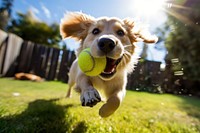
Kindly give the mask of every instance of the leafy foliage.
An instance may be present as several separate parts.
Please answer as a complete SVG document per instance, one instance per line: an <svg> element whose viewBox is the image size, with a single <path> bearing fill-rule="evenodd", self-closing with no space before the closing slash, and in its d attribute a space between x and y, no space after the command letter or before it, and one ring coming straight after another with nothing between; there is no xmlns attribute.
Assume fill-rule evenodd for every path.
<svg viewBox="0 0 200 133"><path fill-rule="evenodd" d="M26 14L18 13L18 17L17 19L13 19L10 26L8 26L8 31L9 31L16 34L21 37L25 40L28 40L37 43L46 45L53 46L57 45L61 38L60 37L59 32L59 28L58 24L55 23L51 25L50 26L43 22L41 22L35 18L31 11L28 11Z"/></svg>
<svg viewBox="0 0 200 133"><path fill-rule="evenodd" d="M200 1L198 0L192 0L180 1L174 1L174 5L182 6L184 8L172 8L170 11L172 15L170 15L167 23L171 32L170 32L166 42L166 46L169 52L168 58L179 58L179 59L184 70L184 74L191 79L196 80L200 80L200 36L200 7Z"/></svg>
<svg viewBox="0 0 200 133"><path fill-rule="evenodd" d="M0 12L4 11L2 10L7 10L7 11L10 17L12 10L11 10L13 3L12 5L13 1L14 0L2 0L2 5L0 9Z"/></svg>
<svg viewBox="0 0 200 133"><path fill-rule="evenodd" d="M11 10L12 6L13 0L2 0L2 3L0 4L2 4L0 8L0 21L1 19L0 23L0 27L1 29L5 29L7 25L9 19L11 15L12 9Z"/></svg>

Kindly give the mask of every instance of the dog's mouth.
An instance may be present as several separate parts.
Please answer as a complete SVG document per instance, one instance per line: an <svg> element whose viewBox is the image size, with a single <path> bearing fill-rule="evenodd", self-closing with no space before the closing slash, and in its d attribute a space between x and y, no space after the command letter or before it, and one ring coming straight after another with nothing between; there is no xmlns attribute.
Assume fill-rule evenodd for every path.
<svg viewBox="0 0 200 133"><path fill-rule="evenodd" d="M107 61L106 66L104 70L100 75L101 76L104 78L110 78L116 73L116 69L122 58L116 59L108 58L107 56L106 61Z"/></svg>

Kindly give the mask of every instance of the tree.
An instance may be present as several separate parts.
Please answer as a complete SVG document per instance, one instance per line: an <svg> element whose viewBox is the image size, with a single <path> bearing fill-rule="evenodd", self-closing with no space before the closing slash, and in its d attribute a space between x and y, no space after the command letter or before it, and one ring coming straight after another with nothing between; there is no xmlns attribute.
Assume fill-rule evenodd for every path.
<svg viewBox="0 0 200 133"><path fill-rule="evenodd" d="M55 23L51 25L50 26L43 22L42 22L36 18L32 12L33 11L29 11L25 14L19 13L16 15L18 16L17 19L13 19L11 22L11 25L8 26L8 31L16 34L21 37L25 40L31 41L37 43L52 46L56 46L60 40L61 38L59 32L59 25Z"/></svg>
<svg viewBox="0 0 200 133"><path fill-rule="evenodd" d="M2 4L0 8L0 21L1 19L0 24L0 28L4 30L5 30L9 20L11 16L12 8L11 10L12 6L13 0L2 0Z"/></svg>
<svg viewBox="0 0 200 133"><path fill-rule="evenodd" d="M193 80L197 80L200 81L200 29L200 25L199 27L200 21L200 1L198 0L176 0L173 4L172 8L169 10L170 14L168 18L168 22L167 23L171 31L166 41L166 46L169 52L168 56L172 59L173 58L179 58L179 60L183 68L184 74L185 75L189 78ZM176 7L182 7L180 8L174 8Z"/></svg>

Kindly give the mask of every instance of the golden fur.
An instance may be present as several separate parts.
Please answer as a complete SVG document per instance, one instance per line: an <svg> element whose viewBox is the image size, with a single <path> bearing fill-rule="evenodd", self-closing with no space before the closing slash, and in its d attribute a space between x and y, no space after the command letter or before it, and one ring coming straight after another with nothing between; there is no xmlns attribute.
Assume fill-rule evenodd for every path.
<svg viewBox="0 0 200 133"><path fill-rule="evenodd" d="M77 58L73 63L70 70L69 77L69 88L67 96L70 97L71 95L71 89L74 88L81 93L81 101L83 106L89 106L91 107L101 101L99 90L103 91L107 101L105 103L99 110L99 114L101 117L105 117L109 116L114 113L121 103L126 92L127 74L133 70L134 65L138 60L134 58L135 52L135 43L139 41L143 41L147 43L153 43L157 41L157 37L150 35L149 32L142 30L138 28L134 21L129 18L122 20L115 18L102 17L97 19L91 16L78 12L70 12L72 13L67 13L61 21L60 27L60 31L63 38L71 37L76 39L80 42L80 46L77 52L77 57L83 49L90 47L92 56L97 57L106 56L108 60L107 61L108 68L107 68L106 72L94 77L87 76L83 73L81 71L77 63ZM100 40L111 40L112 44L106 44L106 48L104 47L105 42L101 51ZM106 49L108 47L109 50Z"/></svg>

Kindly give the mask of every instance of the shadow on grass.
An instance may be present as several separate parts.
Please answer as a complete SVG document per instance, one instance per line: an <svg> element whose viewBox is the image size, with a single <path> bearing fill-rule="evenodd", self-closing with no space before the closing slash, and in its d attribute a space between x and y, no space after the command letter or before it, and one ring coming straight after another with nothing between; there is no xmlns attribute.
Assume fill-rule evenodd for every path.
<svg viewBox="0 0 200 133"><path fill-rule="evenodd" d="M193 121L193 124L195 124L195 128L199 131L200 131L200 98L194 97L185 96L183 97L183 96L181 97L183 101L182 100L182 104L179 105L179 108L183 109L187 114L187 115L193 117L194 119L195 117L197 121Z"/></svg>
<svg viewBox="0 0 200 133"><path fill-rule="evenodd" d="M183 101L179 104L179 108L183 109L188 115L198 119L200 122L200 99L196 97L183 96L179 96L182 100Z"/></svg>
<svg viewBox="0 0 200 133"><path fill-rule="evenodd" d="M73 121L73 117L66 113L68 113L68 111L67 110L72 107L76 106L77 105L69 104L64 106L58 105L54 102L60 99L42 100L37 100L30 103L29 103L28 107L25 111L20 114L16 115L8 116L1 118L0 119L0 133L16 132L25 133L23 132L34 133L46 133L44 132L53 133L58 133L73 132L75 133L77 132L82 133L88 130L85 123L83 122L78 123L77 126L73 127L73 131L72 131L71 126L71 122ZM69 118L66 118L67 115Z"/></svg>

